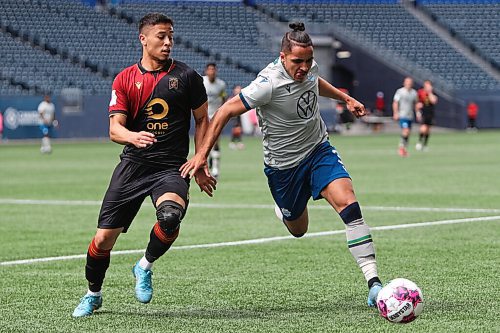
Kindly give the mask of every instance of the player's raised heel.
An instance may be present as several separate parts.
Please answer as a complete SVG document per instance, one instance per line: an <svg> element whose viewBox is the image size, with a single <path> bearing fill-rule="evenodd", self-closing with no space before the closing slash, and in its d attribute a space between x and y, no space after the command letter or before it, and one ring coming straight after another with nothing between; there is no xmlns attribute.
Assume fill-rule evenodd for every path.
<svg viewBox="0 0 500 333"><path fill-rule="evenodd" d="M368 306L371 307L375 307L376 305L377 296L382 289L382 285L380 283L376 282L372 285L372 286L369 291L367 302Z"/></svg>
<svg viewBox="0 0 500 333"><path fill-rule="evenodd" d="M134 266L132 270L133 274L136 279L135 291L135 295L139 302L144 303L148 303L151 301L153 292L152 283L152 270L145 270L139 266L139 261Z"/></svg>
<svg viewBox="0 0 500 333"><path fill-rule="evenodd" d="M85 295L80 301L79 305L76 307L72 315L72 316L76 318L80 317L84 317L92 315L95 310L99 309L102 305L102 296L99 296Z"/></svg>

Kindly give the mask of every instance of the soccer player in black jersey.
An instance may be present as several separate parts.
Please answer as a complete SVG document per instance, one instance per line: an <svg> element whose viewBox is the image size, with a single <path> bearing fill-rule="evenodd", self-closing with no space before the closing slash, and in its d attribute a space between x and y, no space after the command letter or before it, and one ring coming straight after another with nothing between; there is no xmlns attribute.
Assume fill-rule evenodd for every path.
<svg viewBox="0 0 500 333"><path fill-rule="evenodd" d="M159 13L151 13L144 16L139 23L139 38L142 45L142 57L139 62L125 69L116 76L112 88L112 96L109 106L110 140L126 146L120 156L121 160L114 171L100 211L97 231L88 248L85 273L88 284L88 291L74 311L73 317L89 316L102 305L101 289L110 260L110 252L120 234L127 231L145 198L149 195L156 210L157 223L152 228L145 254L133 267L132 272L136 279L135 292L137 299L144 304L150 302L152 294L151 268L154 262L168 250L179 234L179 227L188 205L189 178L182 178L178 168L186 162L189 149L189 133L191 113L195 121L195 150L200 145L208 126L207 97L201 76L185 64L170 58L173 42L173 20ZM201 190L211 197L216 183L206 168L196 173L195 179Z"/></svg>

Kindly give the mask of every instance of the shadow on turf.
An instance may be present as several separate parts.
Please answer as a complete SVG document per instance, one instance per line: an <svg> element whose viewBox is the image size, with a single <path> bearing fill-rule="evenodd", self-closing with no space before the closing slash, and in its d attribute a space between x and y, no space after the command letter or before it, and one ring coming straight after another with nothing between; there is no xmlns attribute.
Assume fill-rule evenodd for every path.
<svg viewBox="0 0 500 333"><path fill-rule="evenodd" d="M103 315L124 316L128 317L133 316L157 318L202 319L248 319L284 317L295 317L298 315L302 316L315 313L327 313L333 316L340 315L345 315L345 302L342 306L338 304L329 303L319 306L306 306L285 308L285 307L273 307L255 310L233 309L206 309L200 308L167 310L163 311L156 309L152 310L144 307L140 309L118 310L101 310L94 313L94 315L105 316ZM364 313L378 315L377 311L366 306L362 305L355 305L349 304L349 311L353 311L357 313Z"/></svg>

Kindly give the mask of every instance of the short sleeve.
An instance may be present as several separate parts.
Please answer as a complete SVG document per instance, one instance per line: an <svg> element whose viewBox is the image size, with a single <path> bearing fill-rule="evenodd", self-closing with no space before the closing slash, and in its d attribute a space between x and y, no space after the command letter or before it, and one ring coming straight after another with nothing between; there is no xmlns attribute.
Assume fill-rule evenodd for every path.
<svg viewBox="0 0 500 333"><path fill-rule="evenodd" d="M267 104L271 101L272 91L272 84L269 78L260 74L254 81L250 83L247 87L243 88L240 94L240 98L247 109L248 110Z"/></svg>
<svg viewBox="0 0 500 333"><path fill-rule="evenodd" d="M395 102L399 102L401 97L400 94L400 90L398 89L395 94L393 99Z"/></svg>
<svg viewBox="0 0 500 333"><path fill-rule="evenodd" d="M192 110L198 109L202 105L207 101L207 96L205 87L203 83L203 78L195 71L191 69L187 72L189 83L190 81L190 88L189 86L190 91L189 96L190 94L190 106Z"/></svg>
<svg viewBox="0 0 500 333"><path fill-rule="evenodd" d="M112 90L111 97L109 105L109 114L119 113L126 114L128 113L128 96L127 96L122 73L119 73L116 77L112 85Z"/></svg>

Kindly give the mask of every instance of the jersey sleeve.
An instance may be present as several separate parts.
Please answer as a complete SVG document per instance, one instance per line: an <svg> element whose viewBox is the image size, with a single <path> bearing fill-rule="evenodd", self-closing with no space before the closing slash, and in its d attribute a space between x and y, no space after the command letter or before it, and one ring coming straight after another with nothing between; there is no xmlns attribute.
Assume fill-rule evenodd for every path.
<svg viewBox="0 0 500 333"><path fill-rule="evenodd" d="M201 105L207 101L207 96L205 87L203 83L203 79L195 70L189 70L188 73L188 77L190 84L189 92L190 98L190 106L192 110L198 109Z"/></svg>
<svg viewBox="0 0 500 333"><path fill-rule="evenodd" d="M395 94L393 98L393 101L398 102L399 102L401 97L400 94L400 90L398 89Z"/></svg>
<svg viewBox="0 0 500 333"><path fill-rule="evenodd" d="M266 104L271 101L272 91L272 84L269 78L260 74L257 78L246 87L241 90L240 97L247 110L249 110Z"/></svg>
<svg viewBox="0 0 500 333"><path fill-rule="evenodd" d="M122 73L119 73L113 82L112 87L111 99L109 105L109 115L119 113L127 115L129 110L128 109L128 97L126 92L126 88L123 75Z"/></svg>

